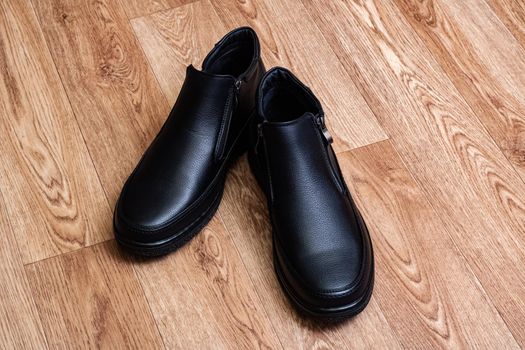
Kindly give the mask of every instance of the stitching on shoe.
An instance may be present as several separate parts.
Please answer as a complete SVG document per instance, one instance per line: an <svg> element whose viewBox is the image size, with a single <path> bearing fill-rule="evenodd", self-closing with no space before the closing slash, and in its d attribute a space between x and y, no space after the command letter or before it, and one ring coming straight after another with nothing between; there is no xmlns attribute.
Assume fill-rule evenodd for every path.
<svg viewBox="0 0 525 350"><path fill-rule="evenodd" d="M213 205L217 199L221 194L219 191L213 199L210 206L206 208L207 209L194 220L187 225L182 228L177 236L184 233L185 232L192 226L201 219L208 214L208 211ZM170 225L159 230L153 231L143 231L143 230L132 227L126 227L126 229L135 233L142 233L146 234L159 233L163 233L169 230L177 223L175 222L170 224Z"/></svg>

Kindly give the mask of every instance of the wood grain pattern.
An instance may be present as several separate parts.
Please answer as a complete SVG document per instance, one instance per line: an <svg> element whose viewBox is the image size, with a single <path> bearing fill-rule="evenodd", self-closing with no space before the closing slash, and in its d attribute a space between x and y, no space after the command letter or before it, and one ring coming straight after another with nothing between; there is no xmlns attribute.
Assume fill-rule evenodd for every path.
<svg viewBox="0 0 525 350"><path fill-rule="evenodd" d="M525 334L522 326L525 322L525 277L519 267L524 261L525 204L520 194L525 192L525 186L468 106L453 87L445 74L407 23L397 19L402 15L391 1L352 3L335 2L321 11L310 1L305 1L318 24L326 30L326 37L330 37L332 46L358 83L362 92L408 168L436 210L445 218L444 224L481 283L521 346L525 345Z"/></svg>
<svg viewBox="0 0 525 350"><path fill-rule="evenodd" d="M18 348L29 349L42 349L47 348L46 340L43 334L42 328L31 293L30 287L26 278L21 258L18 253L17 244L15 238L17 233L10 224L6 210L6 204L0 191L0 226L2 229L2 243L0 246L0 258L2 262L0 266L0 307L0 336L2 347L14 349Z"/></svg>
<svg viewBox="0 0 525 350"><path fill-rule="evenodd" d="M511 162L520 173L521 177L525 180L525 93L521 87L525 85L525 62L521 60L509 60L508 57L524 57L525 50L497 19L497 17L484 2L472 1L464 1L449 8L438 1L428 1L422 4L418 1L406 0L396 0L397 4L415 29L423 39L454 84ZM466 19L471 26L462 26Z"/></svg>
<svg viewBox="0 0 525 350"><path fill-rule="evenodd" d="M379 143L340 154L340 164L356 201L371 231L377 265L375 297L387 319L405 348L498 348L503 342L510 348L519 348L508 329L447 232L442 222L406 168L389 141ZM477 318L473 319L462 310L476 308Z"/></svg>
<svg viewBox="0 0 525 350"><path fill-rule="evenodd" d="M316 26L312 25L312 21L304 7L298 2L281 1L227 0L225 1L212 1L219 17L229 30L241 25L251 25L257 32L262 44L264 62L268 68L277 65L288 67L311 88L320 100L327 115L327 123L335 137L334 149L339 152L386 139L387 135L383 131L345 70Z"/></svg>
<svg viewBox="0 0 525 350"><path fill-rule="evenodd" d="M199 66L205 56L217 41L230 29L247 24L241 12L239 18L228 20L224 24L207 1L201 1L196 3L166 11L158 12L150 16L139 18L132 21L133 27L146 53L164 92L170 102L175 100L183 80L185 72L184 67L190 63ZM324 97L323 90L330 93L324 99L335 102L327 106L327 113L337 113L331 119L335 129L343 134L340 142L336 142L337 149L344 150L385 139L387 137L378 126L373 115L341 67L335 60L330 61L331 53L325 43L324 51L328 52L327 64L319 65L314 62L310 63L314 75L311 79L317 81L321 87L327 84L339 85L342 89L322 89L320 95ZM261 24L253 27L259 32L263 47L265 63L269 66L280 64L292 66L297 64L293 57L285 60L278 56L290 54L275 52L279 50L286 50L285 44L275 44L273 36L269 38L272 42L269 49L264 34L268 29L261 30ZM236 11L225 9L222 2L218 9L223 16L222 10L229 12L229 16ZM290 47L288 51L298 58L303 56L294 53L294 48ZM330 81L324 81L324 75L331 76ZM322 40L320 33L314 30L313 33ZM345 96L334 96L335 92ZM333 111L332 105L339 109ZM305 24L305 29L311 28ZM327 72L332 67L333 72ZM233 2L228 6L235 6ZM303 66L300 72L305 71Z"/></svg>
<svg viewBox="0 0 525 350"><path fill-rule="evenodd" d="M145 16L152 13L184 5L198 0L130 0L122 1L122 5L123 4L127 14L130 19L142 16Z"/></svg>
<svg viewBox="0 0 525 350"><path fill-rule="evenodd" d="M5 208L16 230L22 261L27 263L83 247L110 238L110 211L101 186L61 83L46 46L30 3L25 1L2 1L0 5L0 64L2 71L0 78L0 103L2 114L0 121L0 148L2 155L0 170L3 174L0 185L4 190L5 200L10 204Z"/></svg>
<svg viewBox="0 0 525 350"><path fill-rule="evenodd" d="M524 157L525 113L525 6L522 0L340 0L321 3L313 0L5 0L0 3L0 232L3 239L0 254L0 348L281 348L292 349L525 348L525 197ZM319 96L325 108L343 173L371 230L376 260L376 286L369 306L353 320L328 326L299 316L291 306L277 282L273 268L270 225L264 198L243 156L229 174L219 213L191 243L167 257L143 260L122 253L111 240L111 209L125 180L166 117L179 92L188 63L197 66L225 32L240 25L254 26L260 37L266 66L283 65L292 69Z"/></svg>
<svg viewBox="0 0 525 350"><path fill-rule="evenodd" d="M158 12L152 15L132 20L131 23L139 41L145 52L162 89L171 105L175 102L185 77L187 66L191 64L199 68L204 58L218 40L226 33L226 29L217 16L212 6L207 2L200 1L170 10Z"/></svg>
<svg viewBox="0 0 525 350"><path fill-rule="evenodd" d="M50 348L56 349L87 348L105 348L118 349L141 348L148 349L161 348L163 345L142 290L133 271L130 260L117 249L116 243L113 241L100 244L75 252L42 261L26 266L28 276Z"/></svg>
<svg viewBox="0 0 525 350"><path fill-rule="evenodd" d="M169 112L169 107L134 36L123 9L117 1L103 0L94 2L89 0L34 0L34 5L47 41L82 131L111 206L115 203L123 183L158 130Z"/></svg>
<svg viewBox="0 0 525 350"><path fill-rule="evenodd" d="M499 19L503 22L525 49L525 2L518 0L486 0Z"/></svg>
<svg viewBox="0 0 525 350"><path fill-rule="evenodd" d="M172 348L207 348L211 346L216 349L255 349L282 348L273 329L273 315L267 315L264 306L257 294L258 287L253 285L233 242L217 215L204 230L185 247L174 254L164 258L142 262L136 266L141 281L167 347ZM162 281L160 287L158 281Z"/></svg>

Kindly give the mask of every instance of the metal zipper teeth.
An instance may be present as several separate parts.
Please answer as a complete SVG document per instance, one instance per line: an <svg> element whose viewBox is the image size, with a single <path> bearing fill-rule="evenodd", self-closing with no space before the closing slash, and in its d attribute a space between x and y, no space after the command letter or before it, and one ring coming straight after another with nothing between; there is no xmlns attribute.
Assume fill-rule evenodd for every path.
<svg viewBox="0 0 525 350"><path fill-rule="evenodd" d="M333 138L330 133L326 126L324 114L320 113L316 119L316 123L318 127L321 132L322 136L326 143L324 151L326 154L329 166L335 181L340 190L344 193L345 189L344 180L341 175L337 163L337 159L335 154L330 148L330 144L333 143Z"/></svg>
<svg viewBox="0 0 525 350"><path fill-rule="evenodd" d="M228 109L228 113L225 114L223 128L221 135L220 146L218 150L218 158L221 159L223 158L228 138L230 124L233 116L234 111L238 104L238 99L243 81L241 79L235 81L233 92L231 97L229 101Z"/></svg>

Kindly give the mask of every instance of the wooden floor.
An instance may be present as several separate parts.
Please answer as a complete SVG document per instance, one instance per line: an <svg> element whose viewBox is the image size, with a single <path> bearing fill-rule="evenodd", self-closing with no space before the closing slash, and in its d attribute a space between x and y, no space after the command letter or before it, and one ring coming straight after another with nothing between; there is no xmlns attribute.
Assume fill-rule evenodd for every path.
<svg viewBox="0 0 525 350"><path fill-rule="evenodd" d="M357 0L353 1L277 0L1 0L0 5L0 233L0 348L179 348L183 349L216 348L336 349L349 348L525 348L525 2L521 0ZM161 126L177 96L188 64L199 64L216 41L230 29L243 25L253 26L260 36L266 66L282 65L290 68L313 89L323 103L344 175L371 230L376 260L376 282L373 297L365 311L349 322L327 327L299 317L285 299L273 273L270 230L264 198L243 157L230 172L220 210L203 232L177 253L154 260L139 260L120 251L112 238L112 210L124 180Z"/></svg>

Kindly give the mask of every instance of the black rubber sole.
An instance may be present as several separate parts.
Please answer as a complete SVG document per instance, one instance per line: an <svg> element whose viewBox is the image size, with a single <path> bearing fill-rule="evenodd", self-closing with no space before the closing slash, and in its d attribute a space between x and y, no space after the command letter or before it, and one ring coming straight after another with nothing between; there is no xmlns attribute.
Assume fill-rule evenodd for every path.
<svg viewBox="0 0 525 350"><path fill-rule="evenodd" d="M374 258L373 249L371 246L371 276L365 293L358 299L347 305L340 306L336 308L325 308L321 309L305 305L302 301L295 296L293 289L286 280L279 263L276 258L275 245L273 251L273 260L274 268L278 281L286 296L297 311L302 315L329 323L334 323L343 321L356 315L363 311L370 301L373 289L375 272L374 269ZM248 157L249 165L259 185L263 191L267 192L255 155L251 149L248 152Z"/></svg>
<svg viewBox="0 0 525 350"><path fill-rule="evenodd" d="M148 244L127 241L119 237L118 231L115 228L115 238L118 244L122 246L124 249L133 254L143 256L152 257L165 255L176 250L184 245L200 232L209 222L215 214L221 201L223 192L224 186L221 186L221 189L218 193L208 209L193 223L183 231L176 232L171 239L169 238L159 242L148 243Z"/></svg>

